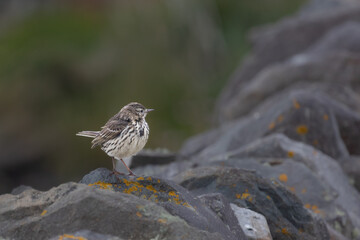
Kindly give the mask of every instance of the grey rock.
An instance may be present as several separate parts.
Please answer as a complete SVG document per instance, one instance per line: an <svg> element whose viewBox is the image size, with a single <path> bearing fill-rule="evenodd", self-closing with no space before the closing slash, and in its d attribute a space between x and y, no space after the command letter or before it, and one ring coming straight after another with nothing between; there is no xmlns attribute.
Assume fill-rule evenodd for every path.
<svg viewBox="0 0 360 240"><path fill-rule="evenodd" d="M194 194L199 195L207 193L221 193L232 203L240 207L248 208L265 216L267 220L273 239L328 239L329 237L324 222L320 219L314 218L309 211L304 208L300 200L282 186L274 182L264 179L253 172L239 169L218 166L216 167L203 167L189 170L177 176L175 180L188 189Z"/></svg>
<svg viewBox="0 0 360 240"><path fill-rule="evenodd" d="M58 239L65 240L77 239L96 240L100 240L98 239L105 240L125 240L122 238L120 238L116 236L112 236L107 234L102 234L94 232L87 230L81 230L74 233L72 233L68 234L68 233L56 236L51 238L50 240L60 240Z"/></svg>
<svg viewBox="0 0 360 240"><path fill-rule="evenodd" d="M312 54L300 54L295 56L287 61L272 65L259 71L248 83L240 88L233 97L231 101L226 103L226 109L224 112L227 120L235 119L246 114L251 112L255 108L263 101L283 90L291 87L291 90L301 89L303 88L307 89L316 83L328 84L328 86L323 87L319 84L311 88L318 91L322 89L331 96L337 98L338 92L331 89L344 89L343 91L350 91L351 87L356 91L352 93L351 97L356 99L349 103L355 109L359 110L359 96L356 89L360 89L359 83L356 76L360 75L360 71L357 62L360 62L360 55L352 53L340 52L329 52ZM358 44L360 49L360 35ZM322 49L320 48L315 46L315 49ZM301 82L301 86L297 85Z"/></svg>
<svg viewBox="0 0 360 240"><path fill-rule="evenodd" d="M347 144L356 146L359 142L355 141L360 135L352 134L351 129L356 132L360 129L355 127L360 118L344 107L325 95L319 94L315 96L311 93L300 91L296 91L284 96L279 97L266 102L258 108L254 114L229 123L207 133L196 136L187 141L181 149L181 154L190 158L196 158L196 161L209 161L217 155L224 154L228 152L239 148L262 137L275 133L281 133L294 140L300 141L316 147L316 148L340 161L349 157L349 153L340 133L341 123L344 122L343 133L349 141ZM212 142L208 146L204 146L203 142ZM342 115L346 113L346 116L341 120Z"/></svg>
<svg viewBox="0 0 360 240"><path fill-rule="evenodd" d="M163 208L151 202L132 195L94 188L83 184L69 183L61 185L46 192L42 192L35 190L27 190L17 195L7 194L0 196L0 235L6 238L17 239L47 239L67 233L74 233L85 230L99 234L105 235L116 236L122 239L199 239L223 239L218 233L209 233L190 226L183 220L178 217L172 215Z"/></svg>
<svg viewBox="0 0 360 240"><path fill-rule="evenodd" d="M155 165L163 165L168 164L176 160L176 154L172 153L165 149L161 150L162 149L152 150L147 149L142 151L136 155L132 157L130 167L132 168L136 168L141 166L145 166L150 164Z"/></svg>
<svg viewBox="0 0 360 240"><path fill-rule="evenodd" d="M354 0L311 0L306 2L304 6L302 6L298 14L305 15L321 13L321 12L335 9L355 6L359 4L358 1Z"/></svg>
<svg viewBox="0 0 360 240"><path fill-rule="evenodd" d="M228 227L235 235L239 238L247 239L242 229L244 229L242 227L239 223L236 215L229 202L222 194L218 193L208 193L210 194L205 194L198 196L199 199L202 203L204 205L213 211Z"/></svg>
<svg viewBox="0 0 360 240"><path fill-rule="evenodd" d="M216 111L216 116L220 123L232 119L233 115L231 110L239 102L237 98L238 92L248 84L256 74L269 65L283 62L296 55L305 51L315 42L322 38L325 34L336 26L349 21L360 22L360 6L356 5L347 8L335 9L332 11L323 11L316 14L303 16L299 15L291 18L287 18L275 24L259 28L252 33L251 39L254 46L252 54L246 58L240 67L236 70L226 86L223 90L217 102Z"/></svg>
<svg viewBox="0 0 360 240"><path fill-rule="evenodd" d="M272 240L272 237L266 220L264 216L248 209L238 207L237 205L233 204L231 204L231 208L232 208L236 216L241 227L246 235L247 239L258 240Z"/></svg>
<svg viewBox="0 0 360 240"><path fill-rule="evenodd" d="M314 44L307 49L306 52L317 53L323 53L331 51L346 51L354 53L360 53L360 22L350 21L341 24L328 31L328 32Z"/></svg>
<svg viewBox="0 0 360 240"><path fill-rule="evenodd" d="M360 195L349 183L348 179L337 162L331 158L312 147L301 143L293 141L281 134L275 134L258 140L239 149L221 156L222 160L214 163L214 164L254 170L262 176L270 180L275 180L280 182L299 197L307 208L323 218L340 233L350 238L353 236L353 232L360 228Z"/></svg>
<svg viewBox="0 0 360 240"><path fill-rule="evenodd" d="M180 186L169 180L143 176L139 177L122 175L116 176L110 171L104 168L100 168L93 171L84 177L80 182L97 188L101 188L110 191L125 193L134 195L140 198L151 201L163 207L170 213L183 219L191 226L212 233L219 233L225 239L239 239L234 233L230 231L226 225L209 209L203 206L201 202L190 194L187 190Z"/></svg>

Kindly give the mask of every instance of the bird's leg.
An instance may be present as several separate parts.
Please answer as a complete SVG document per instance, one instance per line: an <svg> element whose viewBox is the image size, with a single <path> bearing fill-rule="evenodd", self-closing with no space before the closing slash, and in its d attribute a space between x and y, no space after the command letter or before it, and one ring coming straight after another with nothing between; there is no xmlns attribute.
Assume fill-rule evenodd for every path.
<svg viewBox="0 0 360 240"><path fill-rule="evenodd" d="M113 170L111 174L111 175L116 174L114 175L119 175L120 174L121 176L121 173L116 170L116 160L113 156L112 160Z"/></svg>
<svg viewBox="0 0 360 240"><path fill-rule="evenodd" d="M125 163L123 160L124 159L120 159L129 172L129 175L135 175Z"/></svg>

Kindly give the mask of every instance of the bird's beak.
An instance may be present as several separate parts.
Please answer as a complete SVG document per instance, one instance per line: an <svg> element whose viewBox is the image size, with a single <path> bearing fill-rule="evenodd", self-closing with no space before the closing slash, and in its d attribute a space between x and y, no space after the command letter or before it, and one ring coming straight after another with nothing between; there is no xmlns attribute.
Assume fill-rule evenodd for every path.
<svg viewBox="0 0 360 240"><path fill-rule="evenodd" d="M155 109L146 109L146 111L147 113L153 111Z"/></svg>

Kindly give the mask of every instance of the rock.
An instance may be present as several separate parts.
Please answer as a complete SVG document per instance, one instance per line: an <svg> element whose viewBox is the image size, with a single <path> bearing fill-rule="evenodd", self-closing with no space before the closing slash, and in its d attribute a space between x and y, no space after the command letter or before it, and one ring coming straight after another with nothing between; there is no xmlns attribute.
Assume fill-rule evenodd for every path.
<svg viewBox="0 0 360 240"><path fill-rule="evenodd" d="M151 201L163 207L170 213L183 219L191 226L212 233L219 233L225 239L239 239L235 234L231 232L225 224L209 209L203 206L201 202L193 197L187 190L169 180L159 179L152 177L140 177L120 175L116 177L108 169L100 168L93 171L84 177L80 182L98 188L105 189L116 192L131 194L143 199Z"/></svg>
<svg viewBox="0 0 360 240"><path fill-rule="evenodd" d="M360 75L360 71L357 62L360 62L360 55L351 53L339 52L309 54L300 54L282 63L275 64L263 69L257 74L245 85L240 88L232 98L231 102L227 102L226 111L223 111L226 116L226 121L238 118L252 111L263 101L284 90L291 91L301 89L312 89L312 91L317 91L324 89L326 93L338 100L343 100L338 97L337 91L333 91L333 89L344 89L342 92L356 90L352 92L351 98L356 99L349 103L359 111L360 96L356 93L360 88L359 83L356 76ZM320 51L321 47L315 46L313 51ZM359 42L358 46L360 49L360 34L359 37ZM324 87L319 84L327 83ZM344 39L343 35L340 39ZM326 51L330 51L328 48Z"/></svg>
<svg viewBox="0 0 360 240"><path fill-rule="evenodd" d="M145 166L150 164L155 165L161 165L168 164L176 160L176 154L172 153L165 149L163 150L159 149L155 150L151 150L147 149L142 151L136 155L132 157L130 168L136 168L141 166Z"/></svg>
<svg viewBox="0 0 360 240"><path fill-rule="evenodd" d="M305 91L296 91L286 95L267 101L258 108L253 115L232 122L217 129L211 130L210 132L196 136L186 142L180 151L181 155L191 158L196 158L196 161L210 161L217 156L239 148L262 137L275 133L281 133L294 140L300 141L314 146L321 151L336 159L340 162L349 157L349 153L342 139L342 135L339 129L338 123L344 122L345 128L349 130L342 132L347 135L349 140L347 144L356 146L360 141L355 141L360 135L350 133L350 129L357 131L356 124L359 120L358 116L325 95L314 95ZM347 113L345 117L341 119L343 113ZM204 145L208 142L212 142L208 146Z"/></svg>
<svg viewBox="0 0 360 240"><path fill-rule="evenodd" d="M198 196L199 200L203 203L202 204L210 209L221 219L234 234L240 238L247 239L247 238L244 233L242 226L239 222L236 215L235 214L235 210L233 210L231 205L229 202L222 194L218 193L208 193L210 194L205 194Z"/></svg>
<svg viewBox="0 0 360 240"><path fill-rule="evenodd" d="M105 234L101 234L86 230L82 230L78 231L74 232L76 233L58 235L58 236L53 237L49 240L70 240L74 239L85 240L100 240L98 239L105 240L125 240L122 238Z"/></svg>
<svg viewBox="0 0 360 240"><path fill-rule="evenodd" d="M330 30L321 38L314 44L308 48L306 52L311 53L325 53L331 51L333 52L338 51L346 51L352 53L360 53L360 22L350 21L337 25L339 26L334 26L334 28Z"/></svg>
<svg viewBox="0 0 360 240"><path fill-rule="evenodd" d="M5 238L16 239L48 239L65 234L89 233L116 236L120 239L205 239L223 239L219 233L210 233L190 226L182 219L171 214L162 207L154 203L132 195L100 189L82 184L69 183L61 185L46 192L41 192L33 189L29 189L17 195L5 194L0 196L0 235Z"/></svg>
<svg viewBox="0 0 360 240"><path fill-rule="evenodd" d="M223 159L213 164L254 170L261 176L270 180L275 180L280 182L301 199L305 207L324 219L333 227L342 234L350 238L353 237L353 233L360 229L360 195L349 183L348 179L337 162L333 159L329 157L312 147L301 143L293 141L281 134L275 134L258 140L228 154L220 157Z"/></svg>
<svg viewBox="0 0 360 240"><path fill-rule="evenodd" d="M304 208L300 200L294 195L288 191L280 184L264 179L253 172L239 169L218 166L216 167L203 167L189 170L177 176L176 181L194 194L199 195L209 193L221 193L232 203L239 207L248 208L265 216L267 220L273 239L327 239L329 238L324 221L313 217L308 210Z"/></svg>
<svg viewBox="0 0 360 240"><path fill-rule="evenodd" d="M358 191L359 193L360 191L360 156L350 156L350 157L342 166L344 170L347 174L350 179L350 181Z"/></svg>
<svg viewBox="0 0 360 240"><path fill-rule="evenodd" d="M339 8L343 8L357 6L358 2L355 0L311 0L306 2L304 6L302 6L298 14L303 14L301 15L310 14L315 14L323 12L325 10L327 11Z"/></svg>
<svg viewBox="0 0 360 240"><path fill-rule="evenodd" d="M316 42L336 26L351 21L360 22L360 6L358 5L345 8L338 8L331 11L322 11L314 14L303 16L299 15L291 18L287 18L275 24L259 28L252 33L251 37L253 45L253 53L245 59L240 67L236 70L226 86L223 90L216 104L216 117L220 123L232 119L234 115L231 110L239 102L237 98L238 94L253 78L259 72L272 64L281 63L296 55L305 51L315 42Z"/></svg>
<svg viewBox="0 0 360 240"><path fill-rule="evenodd" d="M237 205L233 204L231 204L231 208L232 208L235 214L242 229L246 235L247 239L260 240L272 240L272 237L270 231L268 227L267 222L264 216L248 209L238 207Z"/></svg>

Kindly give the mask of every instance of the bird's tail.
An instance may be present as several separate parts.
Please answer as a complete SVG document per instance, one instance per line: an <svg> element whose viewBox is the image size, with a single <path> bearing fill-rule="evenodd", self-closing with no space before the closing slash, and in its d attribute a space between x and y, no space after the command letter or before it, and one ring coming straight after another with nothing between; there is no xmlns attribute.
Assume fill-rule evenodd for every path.
<svg viewBox="0 0 360 240"><path fill-rule="evenodd" d="M80 132L79 132L75 135L79 136L83 136L86 137L95 138L99 133L99 131L82 131Z"/></svg>

